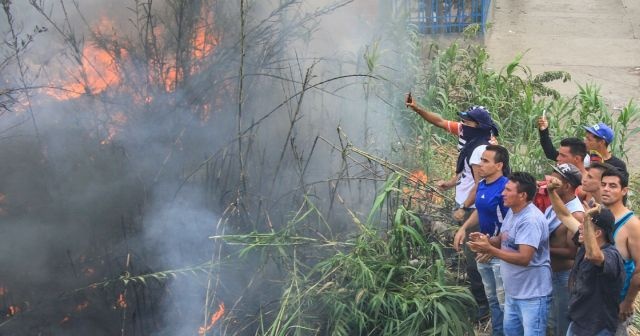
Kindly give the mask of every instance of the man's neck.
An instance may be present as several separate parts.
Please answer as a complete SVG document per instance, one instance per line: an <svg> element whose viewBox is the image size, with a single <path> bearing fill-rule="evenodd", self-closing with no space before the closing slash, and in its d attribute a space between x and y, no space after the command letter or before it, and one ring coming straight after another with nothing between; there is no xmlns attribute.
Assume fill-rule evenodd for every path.
<svg viewBox="0 0 640 336"><path fill-rule="evenodd" d="M527 202L525 203L511 206L510 208L514 214L516 214L520 212L522 210L527 207L527 205L531 202Z"/></svg>
<svg viewBox="0 0 640 336"><path fill-rule="evenodd" d="M607 160L609 160L612 156L612 155L608 150L606 147L598 150L598 152L602 155L602 159L606 161Z"/></svg>
<svg viewBox="0 0 640 336"><path fill-rule="evenodd" d="M624 206L622 202L623 201L620 201L610 205L607 205L607 207L613 214L616 219L616 220L620 218L622 216L630 210Z"/></svg>
<svg viewBox="0 0 640 336"><path fill-rule="evenodd" d="M495 182L498 179L503 176L502 172L501 172L485 177L485 182L488 184Z"/></svg>
<svg viewBox="0 0 640 336"><path fill-rule="evenodd" d="M563 202L565 204L571 201L576 197L575 195L575 191L574 189L572 193L567 193L563 195L560 197Z"/></svg>
<svg viewBox="0 0 640 336"><path fill-rule="evenodd" d="M596 238L596 241L601 250L602 249L611 243L608 242L608 240L600 236Z"/></svg>

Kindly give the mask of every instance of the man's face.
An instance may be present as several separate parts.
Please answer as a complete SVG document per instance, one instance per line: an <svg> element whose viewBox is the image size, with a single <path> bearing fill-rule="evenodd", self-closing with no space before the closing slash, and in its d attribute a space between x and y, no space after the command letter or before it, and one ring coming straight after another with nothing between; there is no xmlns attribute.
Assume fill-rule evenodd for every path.
<svg viewBox="0 0 640 336"><path fill-rule="evenodd" d="M582 179L582 190L591 193L595 193L599 191L601 187L601 179L603 170L595 168L589 168Z"/></svg>
<svg viewBox="0 0 640 336"><path fill-rule="evenodd" d="M579 156L575 155L571 153L570 147L565 146L561 146L560 148L559 146L559 153L556 159L557 164L561 164L568 163L576 165L577 161L581 161Z"/></svg>
<svg viewBox="0 0 640 336"><path fill-rule="evenodd" d="M526 194L522 192L522 193L518 192L517 188L518 184L510 180L507 183L502 193L504 205L508 207L518 206L524 204L526 201Z"/></svg>
<svg viewBox="0 0 640 336"><path fill-rule="evenodd" d="M619 202L622 202L624 195L626 195L628 189L621 186L620 182L620 178L616 176L606 176L602 177L601 186L601 191L602 203L606 206L610 206Z"/></svg>
<svg viewBox="0 0 640 336"><path fill-rule="evenodd" d="M481 156L481 160L479 166L479 174L481 178L485 178L491 176L495 174L502 169L502 163L495 163L495 152L491 150L485 150Z"/></svg>
<svg viewBox="0 0 640 336"><path fill-rule="evenodd" d="M604 141L591 133L590 132L586 132L584 140L588 151L594 150L598 150L600 147L600 143Z"/></svg>

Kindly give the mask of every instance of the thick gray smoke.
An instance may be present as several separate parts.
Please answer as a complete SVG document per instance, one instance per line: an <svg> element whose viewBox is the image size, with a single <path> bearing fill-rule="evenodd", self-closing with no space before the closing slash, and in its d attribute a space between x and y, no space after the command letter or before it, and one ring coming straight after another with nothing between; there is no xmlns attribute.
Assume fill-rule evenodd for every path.
<svg viewBox="0 0 640 336"><path fill-rule="evenodd" d="M18 50L4 46L1 79L12 91L0 91L7 108L0 117L0 193L4 195L0 225L1 308L8 317L0 325L0 334L108 335L121 334L194 335L204 320L205 294L210 287L209 305L214 309L220 301L238 310L238 318L259 313L266 300L274 300L268 282L262 296L247 298L248 304L234 306L261 261L238 258L221 275L218 267L211 276L207 269L162 273L209 262L213 256L237 251L208 238L213 235L268 231L282 227L308 196L326 215L336 233L352 229L344 207L330 197L337 177L345 177L342 154L318 137L339 145L338 126L353 144L382 157L390 157L390 144L402 136L396 125L393 108L403 92L407 74L403 71L402 32L393 36L380 33L393 25L386 1L355 0L247 1L243 46L239 1L81 1L78 8L67 2L43 1L41 13L25 1L15 1L9 8L15 21L0 20L5 40L12 41L11 27L18 38ZM364 217L375 194L375 183L339 184L337 191L354 212ZM76 57L85 47L108 51L111 61L102 64L97 57ZM80 60L90 77L94 68L107 87L69 85L93 81L82 76ZM117 278L150 273L155 275L125 284ZM195 40L201 30L214 37L201 46ZM106 69L115 69L119 79L113 80ZM349 175L363 175L361 168L352 169ZM243 71L241 104L239 73ZM19 307L20 313L9 312L10 307Z"/></svg>

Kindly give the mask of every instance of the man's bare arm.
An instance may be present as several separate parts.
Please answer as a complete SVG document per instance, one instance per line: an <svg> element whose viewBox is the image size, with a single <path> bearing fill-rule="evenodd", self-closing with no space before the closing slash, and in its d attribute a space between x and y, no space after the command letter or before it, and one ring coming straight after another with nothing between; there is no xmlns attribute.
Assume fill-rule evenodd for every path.
<svg viewBox="0 0 640 336"><path fill-rule="evenodd" d="M441 117L440 115L422 108L414 100L410 101L412 102L406 101L406 106L414 111L420 115L424 119L435 126L442 128L447 130L447 124L449 121Z"/></svg>
<svg viewBox="0 0 640 336"><path fill-rule="evenodd" d="M636 265L640 265L640 220L634 215L625 225L628 235L627 246L631 259L633 259ZM627 318L633 314L633 303L640 289L640 274L638 268L633 274L627 293L620 306L620 312L621 318Z"/></svg>
<svg viewBox="0 0 640 336"><path fill-rule="evenodd" d="M600 207L599 204L596 208L590 209L588 214L585 219L583 227L583 232L585 251L585 259L593 264L598 266L602 266L604 262L604 255L601 250L596 239L595 234L595 230L594 225L591 220L591 216L590 214L594 214L600 211Z"/></svg>
<svg viewBox="0 0 640 336"><path fill-rule="evenodd" d="M581 224L571 213L567 208L562 200L557 193L556 190L562 183L556 178L552 178L547 187L549 194L552 206L555 213L559 220L573 233L577 232L580 224Z"/></svg>

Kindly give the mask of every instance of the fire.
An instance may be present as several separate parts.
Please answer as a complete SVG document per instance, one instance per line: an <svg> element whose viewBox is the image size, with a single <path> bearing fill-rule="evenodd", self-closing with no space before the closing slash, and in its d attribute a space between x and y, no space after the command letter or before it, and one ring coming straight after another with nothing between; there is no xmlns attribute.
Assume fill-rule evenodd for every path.
<svg viewBox="0 0 640 336"><path fill-rule="evenodd" d="M95 269L90 267L87 267L82 270L84 271L82 271L85 276L85 277L89 277L95 274Z"/></svg>
<svg viewBox="0 0 640 336"><path fill-rule="evenodd" d="M123 309L127 308L127 304L126 299L124 293L120 293L118 298L116 307L119 308Z"/></svg>
<svg viewBox="0 0 640 336"><path fill-rule="evenodd" d="M8 308L7 312L7 316L9 317L14 316L17 314L21 312L21 308L19 306L15 305L10 305Z"/></svg>
<svg viewBox="0 0 640 336"><path fill-rule="evenodd" d="M424 171L420 170L415 170L417 171L412 172L410 176L409 177L410 180L415 181L415 183L417 183L426 184L428 181L428 177L426 173Z"/></svg>
<svg viewBox="0 0 640 336"><path fill-rule="evenodd" d="M60 100L67 100L77 98L84 94L97 94L102 92L108 88L119 83L121 78L113 56L103 49L92 45L85 45L82 52L82 65L75 69L67 69L66 77L72 79L66 82L62 81L54 82L52 86L60 88L47 90L48 95ZM122 49L121 52L126 55L126 50Z"/></svg>
<svg viewBox="0 0 640 336"><path fill-rule="evenodd" d="M404 194L409 196L413 198L422 198L425 196L423 190L424 185L428 182L428 176L424 171L420 170L415 170L410 174L408 178L408 182L409 186L402 188Z"/></svg>
<svg viewBox="0 0 640 336"><path fill-rule="evenodd" d="M207 10L204 6L202 10L203 11L202 16L195 30L194 38L192 42L193 48L193 57L196 59L201 59L209 55L219 43L218 37L211 33L210 29L213 27L213 12L204 13Z"/></svg>
<svg viewBox="0 0 640 336"><path fill-rule="evenodd" d="M428 180L427 174L421 170L414 170L409 176L407 180L408 186L402 188L402 191L406 198L411 199L411 208L420 208L428 203L433 203L441 205L443 201L442 197L434 193L429 191L426 187Z"/></svg>
<svg viewBox="0 0 640 336"><path fill-rule="evenodd" d="M110 122L107 127L107 137L101 141L101 144L104 145L111 143L114 138L126 123L128 119L126 115L122 112L116 112L112 117Z"/></svg>
<svg viewBox="0 0 640 336"><path fill-rule="evenodd" d="M217 311L213 314L212 315L209 323L205 326L200 327L198 331L198 335L203 335L209 331L210 331L217 321L221 318L225 311L225 307L223 302L219 306Z"/></svg>
<svg viewBox="0 0 640 336"><path fill-rule="evenodd" d="M79 312L85 309L89 306L89 301L84 301L76 306L75 309L76 312Z"/></svg>
<svg viewBox="0 0 640 336"><path fill-rule="evenodd" d="M74 99L86 94L92 95L100 93L111 87L115 87L123 81L123 67L131 58L126 48L105 49L103 45L86 43L83 47L80 57L73 64L69 64L60 75L60 79L52 81L51 88L45 91L48 95L59 100L67 100ZM189 39L189 53L192 62L186 68L182 68L183 64L177 65L175 57L171 57L169 52L160 60L152 58L148 60L149 82L164 86L165 91L169 93L175 91L177 84L184 79L186 74L194 74L202 69L199 61L210 55L219 43L219 38L213 30L214 25L213 12L203 5L202 12L197 19L192 35ZM96 36L110 37L117 41L117 25L107 17L102 17L92 29ZM162 25L155 25L152 33L158 40L158 44L162 49L171 43L167 40L173 38ZM148 103L152 98L144 94L139 99Z"/></svg>
<svg viewBox="0 0 640 336"><path fill-rule="evenodd" d="M115 61L114 56L101 47L87 43L83 47L80 64L70 68L63 74L64 78L68 78L68 80L60 80L52 82L52 87L57 88L47 90L48 95L60 100L67 100L77 98L84 94L98 94L110 87L118 84L121 80L120 72ZM96 31L102 34L109 30L113 31L113 22L107 18L101 18ZM127 58L127 53L126 49L118 49L120 57Z"/></svg>
<svg viewBox="0 0 640 336"><path fill-rule="evenodd" d="M63 325L69 322L70 322L71 318L68 315L64 317L59 323L59 325Z"/></svg>

